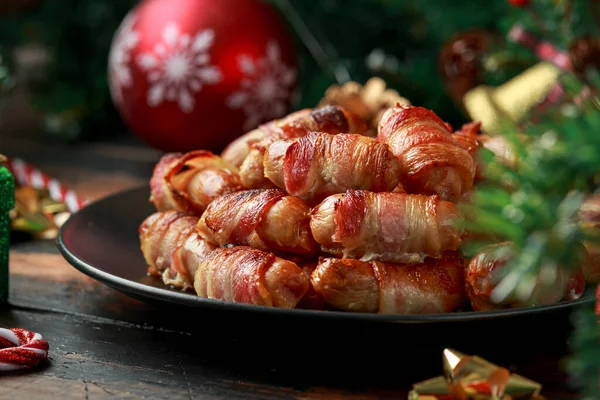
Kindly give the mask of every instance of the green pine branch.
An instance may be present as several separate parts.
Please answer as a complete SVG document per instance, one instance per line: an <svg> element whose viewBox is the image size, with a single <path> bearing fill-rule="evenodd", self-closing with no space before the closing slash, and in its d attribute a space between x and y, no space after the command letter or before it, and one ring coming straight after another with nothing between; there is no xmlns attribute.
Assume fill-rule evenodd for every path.
<svg viewBox="0 0 600 400"><path fill-rule="evenodd" d="M572 317L575 330L571 339L571 348L575 355L569 359L566 366L575 383L582 388L583 394L585 397L581 400L600 400L600 324L592 306L576 311Z"/></svg>
<svg viewBox="0 0 600 400"><path fill-rule="evenodd" d="M549 113L538 123L531 123L522 129L513 124L507 124L503 133L518 155L516 165L509 167L487 153L481 155L484 162L487 180L474 191L471 202L462 205L463 212L471 217L461 222L463 228L475 232L492 234L498 242L510 242L515 256L505 270L515 282L526 281L539 273L543 266L556 265L568 269L578 266L578 257L573 257L578 246L589 234L578 222L578 211L586 195L595 191L600 170L600 135L594 133L600 132L600 109L592 102L588 101L580 107L569 102ZM571 76L566 76L562 81L574 98L584 87ZM466 243L465 250L471 255L488 242ZM528 140L523 140L522 132ZM600 78L596 83L600 87Z"/></svg>
<svg viewBox="0 0 600 400"><path fill-rule="evenodd" d="M495 246L498 259L509 253L509 261L497 276L498 281L492 297L497 299L516 298L522 301L529 300L532 293L540 294L553 287L558 270L570 271L580 266L582 242L587 241L596 245L600 243L600 233L598 226L600 211L595 216L595 208L591 208L592 221L582 220L582 204L599 192L600 162L600 107L594 98L576 104L575 98L584 88L583 84L570 75L560 80L571 96L562 104L536 117L541 119L535 123L531 121L522 127L507 123L503 133L518 155L516 165L508 166L486 152L481 154L487 176L486 182L476 188L469 202L460 206L466 218L458 224L474 233L480 233L493 238L467 242L463 250L468 255L473 255L489 244L504 242L505 246ZM600 377L600 327L592 306L575 313L572 347L575 355L569 360L569 372L583 386L587 400L600 399L599 381ZM600 88L600 75L596 72L589 78L593 88Z"/></svg>

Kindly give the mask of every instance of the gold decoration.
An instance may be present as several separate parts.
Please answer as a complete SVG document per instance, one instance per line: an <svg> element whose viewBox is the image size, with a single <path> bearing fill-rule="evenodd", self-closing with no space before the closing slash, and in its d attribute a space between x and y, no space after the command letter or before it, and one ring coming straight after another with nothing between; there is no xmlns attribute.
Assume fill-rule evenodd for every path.
<svg viewBox="0 0 600 400"><path fill-rule="evenodd" d="M464 105L471 118L482 122L482 130L491 134L499 133L504 120L509 120L516 123L520 121L526 114L531 109L542 102L557 82L561 71L552 64L543 62L535 65L502 85L495 88L483 85L478 86L466 93L463 98Z"/></svg>
<svg viewBox="0 0 600 400"><path fill-rule="evenodd" d="M355 113L364 119L368 124L370 128L372 136L376 135L378 124L381 116L386 109L397 104L407 105L411 104L409 100L399 95L397 91L387 88L385 81L380 78L374 77L366 82L364 86L356 82L349 82L342 85L334 85L328 88L325 93L324 98L320 101L319 106L332 105L339 105Z"/></svg>
<svg viewBox="0 0 600 400"><path fill-rule="evenodd" d="M543 399L540 395L541 384L515 374L511 374L508 370L491 363L481 357L467 355L451 349L444 349L443 354L444 376L440 376L423 381L413 385L413 389L409 395L409 400L436 400L440 398L462 400L480 400Z"/></svg>
<svg viewBox="0 0 600 400"><path fill-rule="evenodd" d="M36 189L30 186L20 186L15 189L15 207L10 213L11 221L11 229L31 234L35 239L54 239L58 233L60 226L69 218L70 214L65 203L60 202L53 200L47 190Z"/></svg>

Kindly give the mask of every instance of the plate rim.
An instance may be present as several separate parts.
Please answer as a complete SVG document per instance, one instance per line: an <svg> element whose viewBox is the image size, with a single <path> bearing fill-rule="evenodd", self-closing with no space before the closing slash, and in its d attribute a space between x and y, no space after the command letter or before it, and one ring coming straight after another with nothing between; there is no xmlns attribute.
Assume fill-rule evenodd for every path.
<svg viewBox="0 0 600 400"><path fill-rule="evenodd" d="M344 320L406 324L423 323L448 323L481 321L491 319L517 317L550 312L556 312L595 303L595 297L589 295L587 290L579 299L559 302L553 304L522 308L503 309L487 311L472 311L425 314L379 314L326 310L292 309L286 309L223 301L196 296L192 293L186 293L152 286L113 275L78 258L66 245L64 235L75 220L108 202L117 200L125 195L140 191L148 192L147 185L140 185L105 196L89 203L83 208L72 214L60 227L56 239L56 245L60 253L68 263L85 275L119 292L132 297L131 293L146 299L158 300L174 304L183 304L190 307L199 308L215 308L227 311L236 311L255 312L287 316L322 318L334 320Z"/></svg>

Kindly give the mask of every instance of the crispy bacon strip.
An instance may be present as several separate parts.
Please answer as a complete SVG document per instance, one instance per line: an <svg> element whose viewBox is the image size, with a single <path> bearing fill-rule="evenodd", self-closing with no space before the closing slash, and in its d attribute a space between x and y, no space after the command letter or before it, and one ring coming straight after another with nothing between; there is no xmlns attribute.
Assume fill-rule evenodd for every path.
<svg viewBox="0 0 600 400"><path fill-rule="evenodd" d="M521 301L515 298L511 297L500 303L495 303L490 297L498 282L497 272L507 264L511 257L508 253L504 256L498 258L497 250L507 245L506 242L487 246L469 261L466 272L466 292L474 311L482 311L507 308L516 308L555 303L564 300L571 300L579 298L585 289L585 282L581 267L573 273L568 273L558 267L556 278L550 287L544 287L539 277L538 283L531 296L529 301ZM587 263L587 253L583 252L582 263Z"/></svg>
<svg viewBox="0 0 600 400"><path fill-rule="evenodd" d="M179 205L179 202L172 191L168 190L167 184L164 178L167 172L170 168L182 155L182 153L165 153L160 159L154 168L152 176L150 180L150 185L151 193L149 201L153 204L158 211L177 210L183 210L183 207Z"/></svg>
<svg viewBox="0 0 600 400"><path fill-rule="evenodd" d="M476 170L475 162L469 153L453 138L450 125L446 124L433 111L420 107L398 105L387 110L382 117L379 126L377 139L389 145L391 150L399 158L402 169L402 176L401 180L405 189L409 193L422 194L437 194L442 200L458 201L462 194L470 190L473 184Z"/></svg>
<svg viewBox="0 0 600 400"><path fill-rule="evenodd" d="M356 134L337 135L325 133L312 132L297 140L286 140L275 142L268 148L264 158L265 176L279 187L286 190L290 195L297 196L308 201L319 201L332 194L344 192L348 189L362 189L376 192L391 191L398 185L400 178L400 164L387 145L368 137Z"/></svg>
<svg viewBox="0 0 600 400"><path fill-rule="evenodd" d="M419 314L451 312L461 306L466 300L464 289L464 267L462 258L455 252L447 252L442 259L426 258L423 263L413 264L394 264L375 261L365 262L353 259L323 258L311 276L311 281L315 290L325 302L336 308L344 311L389 314Z"/></svg>
<svg viewBox="0 0 600 400"><path fill-rule="evenodd" d="M226 195L216 199L211 203L203 214L198 224L198 231L202 238L212 243L222 246L231 244L236 245L244 245L263 250L274 251L281 251L305 254L310 254L316 252L318 247L311 235L309 223L310 219L310 209L304 201L296 197L288 196L281 189L257 189L242 191Z"/></svg>
<svg viewBox="0 0 600 400"><path fill-rule="evenodd" d="M437 196L413 195L402 193L376 193L365 191L348 190L345 194L338 194L328 197L312 211L311 224L311 231L315 239L321 246L322 251L346 258L356 258L365 261L375 260L395 262L422 262L425 256L439 257L444 251L457 249L461 242L459 233L452 225L452 220L457 214L457 206L453 203L441 200Z"/></svg>
<svg viewBox="0 0 600 400"><path fill-rule="evenodd" d="M201 260L195 275L194 286L196 293L201 297L241 303L282 308L295 308L307 292L309 287L309 277L303 270L294 263L275 256L271 253L244 246L225 248L219 248L210 253Z"/></svg>
<svg viewBox="0 0 600 400"><path fill-rule="evenodd" d="M198 150L181 155L172 153L163 156L155 168L151 182L151 196L150 201L154 204L158 211L175 210L193 215L200 216L210 202L221 195L237 191L242 189L238 169L210 151Z"/></svg>
<svg viewBox="0 0 600 400"><path fill-rule="evenodd" d="M333 134L347 132L361 134L367 131L366 123L361 118L339 106L326 106L315 109L306 109L295 112L282 119L273 121L257 128L266 132L266 137L251 146L250 151L240 167L240 173L243 185L248 189L269 188L275 187L265 176L263 161L265 151L270 145L278 140L300 138L312 131L325 132Z"/></svg>
<svg viewBox="0 0 600 400"><path fill-rule="evenodd" d="M145 219L139 227L139 234L141 250L148 267L148 272L153 275L162 277L163 282L186 290L192 288L195 271L201 259L216 247L202 240L196 232L198 217L188 216L180 212L171 210L164 212L156 212Z"/></svg>

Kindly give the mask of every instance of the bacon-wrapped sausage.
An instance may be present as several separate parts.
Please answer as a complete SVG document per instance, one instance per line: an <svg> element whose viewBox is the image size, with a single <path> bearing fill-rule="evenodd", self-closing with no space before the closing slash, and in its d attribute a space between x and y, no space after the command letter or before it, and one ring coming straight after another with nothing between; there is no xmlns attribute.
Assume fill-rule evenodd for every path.
<svg viewBox="0 0 600 400"><path fill-rule="evenodd" d="M210 151L198 150L181 155L174 153L170 153L163 156L156 166L150 183L151 187L151 196L150 201L154 204L158 211L175 210L194 215L200 216L210 202L221 195L237 191L242 189L238 169Z"/></svg>
<svg viewBox="0 0 600 400"><path fill-rule="evenodd" d="M590 261L588 265L583 265L583 272L586 282L592 284L598 284L600 281L600 248L597 244L588 242L584 242L584 245L589 256Z"/></svg>
<svg viewBox="0 0 600 400"><path fill-rule="evenodd" d="M587 196L585 200L581 205L579 211L580 226L588 232L585 232L593 237L600 237L600 194L596 193ZM589 256L589 264L583 264L583 272L586 282L592 284L596 284L600 282L600 244L595 240L590 241L584 241L583 244Z"/></svg>
<svg viewBox="0 0 600 400"><path fill-rule="evenodd" d="M281 189L257 189L242 191L226 195L216 199L211 203L203 214L198 224L198 233L207 241L222 246L230 244L237 245L244 245L263 250L293 252L293 253L308 254L316 252L318 248L310 232L310 209L304 201L296 197L288 196Z"/></svg>
<svg viewBox="0 0 600 400"><path fill-rule="evenodd" d="M333 309L331 306L324 302L320 295L316 292L310 280L309 281L309 287L306 293L296 307L296 308L300 309L321 310L329 310ZM315 270L317 266L317 260L313 258L311 261L301 260L296 260L292 259L289 261L293 261L300 267L301 267L309 278Z"/></svg>
<svg viewBox="0 0 600 400"><path fill-rule="evenodd" d="M239 168L249 153L253 145L264 139L269 134L269 130L259 128L251 131L241 136L234 140L225 148L221 154L222 158L237 168Z"/></svg>
<svg viewBox="0 0 600 400"><path fill-rule="evenodd" d="M499 282L496 274L510 261L510 253L506 252L501 257L497 251L508 244L506 242L487 246L469 261L466 272L466 292L474 311L481 311L497 309L526 307L554 303L564 300L571 300L579 298L585 289L585 281L581 268L569 273L558 267L556 271L556 277L549 288L541 283L541 276L528 301L521 301L512 296L499 303L492 301L491 294ZM582 252L582 263L588 262L587 253Z"/></svg>
<svg viewBox="0 0 600 400"><path fill-rule="evenodd" d="M322 251L346 258L356 258L365 261L374 260L396 262L422 262L426 256L439 257L444 251L457 249L461 242L459 232L452 226L452 221L457 215L457 206L453 203L441 200L435 195L430 196L399 193L376 193L365 191L348 190L345 194L338 194L328 197L312 211L311 222L311 231L315 239L321 246Z"/></svg>
<svg viewBox="0 0 600 400"><path fill-rule="evenodd" d="M327 304L344 311L389 314L418 314L451 312L461 306L466 300L464 289L464 266L462 258L455 252L447 252L442 259L426 258L423 263L413 264L397 264L374 261L367 262L351 259L326 258L321 261L310 277L314 289Z"/></svg>
<svg viewBox="0 0 600 400"><path fill-rule="evenodd" d="M300 301L307 292L309 287L309 277L303 270L294 263L275 256L271 253L244 246L220 248L213 251L201 260L195 275L194 286L196 293L201 297L241 303L282 308L295 308Z"/></svg>
<svg viewBox="0 0 600 400"><path fill-rule="evenodd" d="M267 150L264 158L265 176L279 187L286 190L290 195L297 196L308 201L319 201L331 194L342 193L349 189L362 189L376 192L391 191L398 185L400 177L400 165L394 155L385 144L368 137L356 134L346 134L340 135L312 132L297 140L284 140L273 143Z"/></svg>
<svg viewBox="0 0 600 400"><path fill-rule="evenodd" d="M480 135L479 135L481 124L478 120L474 122L468 123L463 125L460 130L452 134L453 138L469 153L475 162L476 166L476 170L474 180L479 181L483 180L484 176L483 169L483 163L478 154L478 153L483 146L479 139Z"/></svg>
<svg viewBox="0 0 600 400"><path fill-rule="evenodd" d="M148 267L148 272L152 275L162 277L164 283L184 289L189 289L193 287L193 278L197 267L201 259L216 247L199 238L196 228L198 217L189 216L173 210L164 212L156 212L145 219L139 227L139 233L141 250Z"/></svg>
<svg viewBox="0 0 600 400"><path fill-rule="evenodd" d="M312 131L325 132L334 134L345 132L361 134L367 131L366 123L356 115L338 106L327 106L315 109L306 109L293 113L282 119L262 125L259 129L268 132L267 136L259 142L253 144L248 155L240 167L240 173L243 185L248 189L269 188L275 186L265 177L263 161L265 151L270 145L278 140L300 138Z"/></svg>
<svg viewBox="0 0 600 400"><path fill-rule="evenodd" d="M150 187L151 191L149 200L158 211L177 210L183 211L184 206L179 205L182 201L170 190L164 176L170 168L182 155L182 153L165 153L160 159L155 166L150 181Z"/></svg>
<svg viewBox="0 0 600 400"><path fill-rule="evenodd" d="M450 126L444 122L432 111L421 107L409 106L396 106L387 110L382 117L379 126L377 139L389 145L391 150L399 158L402 169L402 182L405 189L408 193L422 194L437 194L441 199L457 202L462 194L470 190L472 186L476 170L475 162L469 153L453 138Z"/></svg>

